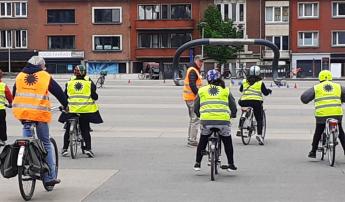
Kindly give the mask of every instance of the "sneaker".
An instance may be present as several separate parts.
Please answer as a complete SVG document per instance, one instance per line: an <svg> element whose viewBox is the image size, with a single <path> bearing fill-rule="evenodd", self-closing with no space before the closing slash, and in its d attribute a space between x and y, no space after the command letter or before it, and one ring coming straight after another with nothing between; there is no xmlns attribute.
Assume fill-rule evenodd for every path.
<svg viewBox="0 0 345 202"><path fill-rule="evenodd" d="M264 140L261 135L257 135L256 138L259 143L259 145L264 145Z"/></svg>
<svg viewBox="0 0 345 202"><path fill-rule="evenodd" d="M241 137L241 131L239 130L237 130L236 136Z"/></svg>
<svg viewBox="0 0 345 202"><path fill-rule="evenodd" d="M229 164L227 170L229 172L236 171L237 169L237 167L233 164Z"/></svg>
<svg viewBox="0 0 345 202"><path fill-rule="evenodd" d="M200 167L201 167L200 163L196 162L193 168L194 168L195 171L200 171Z"/></svg>
<svg viewBox="0 0 345 202"><path fill-rule="evenodd" d="M85 154L90 158L94 158L95 157L94 153L90 150L85 150Z"/></svg>
<svg viewBox="0 0 345 202"><path fill-rule="evenodd" d="M316 158L316 151L310 151L308 155L309 158Z"/></svg>
<svg viewBox="0 0 345 202"><path fill-rule="evenodd" d="M198 142L196 141L188 141L187 145L193 147L194 147L198 146Z"/></svg>
<svg viewBox="0 0 345 202"><path fill-rule="evenodd" d="M64 157L68 156L68 150L67 149L63 149L61 153L62 156Z"/></svg>
<svg viewBox="0 0 345 202"><path fill-rule="evenodd" d="M6 143L7 142L0 140L0 147L3 146L7 145L6 144Z"/></svg>
<svg viewBox="0 0 345 202"><path fill-rule="evenodd" d="M62 181L59 179L55 179L51 181L49 181L44 183L46 187L47 186L53 186L60 183Z"/></svg>

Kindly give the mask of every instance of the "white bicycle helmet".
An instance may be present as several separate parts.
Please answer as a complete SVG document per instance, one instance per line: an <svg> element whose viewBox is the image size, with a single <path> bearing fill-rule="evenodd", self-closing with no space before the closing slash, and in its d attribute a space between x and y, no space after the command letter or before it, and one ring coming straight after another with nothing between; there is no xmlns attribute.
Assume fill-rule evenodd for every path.
<svg viewBox="0 0 345 202"><path fill-rule="evenodd" d="M260 67L258 66L251 66L249 71L249 75L252 76L259 76L261 72L260 71Z"/></svg>

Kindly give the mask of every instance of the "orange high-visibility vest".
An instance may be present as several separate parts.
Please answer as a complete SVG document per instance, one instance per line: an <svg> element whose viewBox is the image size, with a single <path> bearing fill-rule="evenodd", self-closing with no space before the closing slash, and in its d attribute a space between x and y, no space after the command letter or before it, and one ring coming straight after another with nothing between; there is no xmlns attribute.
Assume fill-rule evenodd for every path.
<svg viewBox="0 0 345 202"><path fill-rule="evenodd" d="M48 95L48 90L51 77L50 74L45 71L40 71L33 74L27 74L22 72L17 75L16 80L16 90L15 97L13 101L13 113L16 118L20 120L25 120L41 122L51 122L51 115L50 108L51 106Z"/></svg>
<svg viewBox="0 0 345 202"><path fill-rule="evenodd" d="M195 100L196 96L192 91L189 84L190 84L189 77L190 72L193 70L196 72L198 79L196 80L196 84L197 88L200 88L202 85L202 77L198 70L197 69L193 67L189 67L187 71L186 76L184 80L183 97L185 101L191 101Z"/></svg>

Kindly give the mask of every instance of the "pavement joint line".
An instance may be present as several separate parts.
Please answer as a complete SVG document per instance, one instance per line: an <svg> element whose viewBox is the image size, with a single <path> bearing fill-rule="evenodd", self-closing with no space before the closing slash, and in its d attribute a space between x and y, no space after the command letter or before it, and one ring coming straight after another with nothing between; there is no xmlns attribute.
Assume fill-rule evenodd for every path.
<svg viewBox="0 0 345 202"><path fill-rule="evenodd" d="M92 190L81 199L81 201L84 201L86 199L98 190L101 189L99 188L103 186L102 185L106 183L109 179L116 175L120 172L120 169L114 171L117 171L115 172L101 183L100 184L97 188ZM106 170L115 170L113 169L103 169ZM97 169L100 170L102 169Z"/></svg>

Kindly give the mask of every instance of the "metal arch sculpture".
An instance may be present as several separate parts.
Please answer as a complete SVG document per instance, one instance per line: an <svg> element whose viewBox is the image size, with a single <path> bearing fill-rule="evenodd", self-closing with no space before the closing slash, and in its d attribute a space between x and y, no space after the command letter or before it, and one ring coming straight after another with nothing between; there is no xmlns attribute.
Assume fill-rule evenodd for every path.
<svg viewBox="0 0 345 202"><path fill-rule="evenodd" d="M272 65L273 80L276 85L280 86L281 84L281 79L278 78L278 63L280 55L279 48L273 43L267 40L261 39L239 39L217 38L205 38L203 39L198 39L190 41L184 44L177 49L175 55L173 59L174 77L174 83L178 86L184 85L183 84L183 78L179 79L179 70L178 65L180 57L180 56L183 52L184 51L192 47L204 45L210 45L214 46L223 45L229 46L252 45L262 45L271 48L274 54Z"/></svg>

